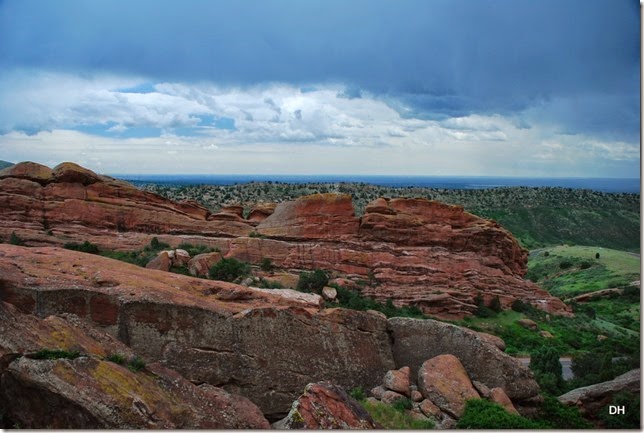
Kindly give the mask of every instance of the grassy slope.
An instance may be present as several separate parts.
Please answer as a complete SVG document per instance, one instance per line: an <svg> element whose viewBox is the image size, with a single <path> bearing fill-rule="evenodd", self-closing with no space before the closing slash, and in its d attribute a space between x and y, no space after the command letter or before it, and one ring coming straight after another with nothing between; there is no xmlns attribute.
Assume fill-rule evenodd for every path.
<svg viewBox="0 0 644 433"><path fill-rule="evenodd" d="M554 346L563 354L573 354L580 350L603 352L610 350L623 354L636 354L640 339L640 301L636 290L630 295L626 294L577 304L575 318L549 317L536 311L525 313L506 311L492 318L482 318L474 317L463 320L460 324L500 336L506 341L509 353L526 355L544 344ZM528 276L540 285L565 300L580 294L608 288L625 287L640 278L640 258L630 253L603 248L576 246L557 246L536 251L530 256ZM550 333L555 337L547 340L536 332L521 327L517 322L523 318L530 318L538 323L539 329ZM597 335L606 335L608 339L598 340ZM600 259L594 258L599 251Z"/></svg>

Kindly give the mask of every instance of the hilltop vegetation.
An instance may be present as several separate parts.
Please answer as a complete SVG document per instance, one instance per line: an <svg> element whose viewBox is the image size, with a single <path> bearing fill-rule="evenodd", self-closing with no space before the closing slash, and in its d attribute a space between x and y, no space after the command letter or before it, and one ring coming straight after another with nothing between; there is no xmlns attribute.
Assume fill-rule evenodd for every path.
<svg viewBox="0 0 644 433"><path fill-rule="evenodd" d="M0 170L1 170L7 167L14 165L13 163L2 160L0 160Z"/></svg>
<svg viewBox="0 0 644 433"><path fill-rule="evenodd" d="M640 194L620 193L607 193L588 190L544 187L539 188L517 187L459 190L410 187L389 187L357 183L320 183L294 184L275 182L251 182L249 183L224 186L216 185L165 185L145 183L137 186L175 200L196 200L214 212L227 205L241 204L247 212L258 203L287 201L303 195L332 192L352 194L356 214L361 215L367 203L379 197L421 197L463 206L468 212L497 221L517 238L525 248L531 249L560 244L579 245L592 245L630 251L639 251L640 225Z"/></svg>

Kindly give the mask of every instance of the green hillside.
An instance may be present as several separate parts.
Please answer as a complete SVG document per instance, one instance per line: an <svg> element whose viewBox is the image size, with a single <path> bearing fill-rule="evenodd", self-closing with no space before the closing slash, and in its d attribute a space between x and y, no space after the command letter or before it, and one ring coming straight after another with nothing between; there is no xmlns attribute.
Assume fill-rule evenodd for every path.
<svg viewBox="0 0 644 433"><path fill-rule="evenodd" d="M0 161L0 170L10 166L14 165L13 163L1 160Z"/></svg>
<svg viewBox="0 0 644 433"><path fill-rule="evenodd" d="M517 187L480 190L455 190L411 187L397 188L355 183L324 183L290 184L275 182L252 182L245 184L223 186L217 185L173 185L139 184L141 188L158 193L174 200L195 200L214 211L231 204L242 204L248 213L257 202L279 202L294 199L302 195L331 192L352 194L357 215L361 215L367 203L379 197L421 197L464 206L467 211L486 218L493 219L511 232L528 249L564 244L573 245L593 245L621 250L640 251L640 194L616 194L566 188L539 188Z"/></svg>

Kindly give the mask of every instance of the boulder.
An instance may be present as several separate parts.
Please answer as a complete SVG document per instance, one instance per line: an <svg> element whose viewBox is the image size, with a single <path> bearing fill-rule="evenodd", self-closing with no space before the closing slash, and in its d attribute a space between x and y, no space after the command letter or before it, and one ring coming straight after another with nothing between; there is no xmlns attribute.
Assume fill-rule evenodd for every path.
<svg viewBox="0 0 644 433"><path fill-rule="evenodd" d="M190 260L190 255L186 250L182 249L175 249L174 252L173 262L173 266L187 266Z"/></svg>
<svg viewBox="0 0 644 433"><path fill-rule="evenodd" d="M441 409L429 400L425 399L420 402L419 408L425 416L430 417L436 419L440 418L442 413Z"/></svg>
<svg viewBox="0 0 644 433"><path fill-rule="evenodd" d="M381 400L386 390L383 386L379 385L375 387L370 391L370 392L372 396L379 400Z"/></svg>
<svg viewBox="0 0 644 433"><path fill-rule="evenodd" d="M439 355L424 362L419 370L418 377L418 383L419 389L423 396L429 400L437 406L443 411L456 418L460 418L465 410L465 402L470 399L480 398L471 381L465 369L459 360L455 356L447 354L448 355Z"/></svg>
<svg viewBox="0 0 644 433"><path fill-rule="evenodd" d="M383 386L387 389L391 390L404 395L410 398L410 371L409 367L405 366L397 370L391 370L386 373L383 379Z"/></svg>
<svg viewBox="0 0 644 433"><path fill-rule="evenodd" d="M161 251L158 255L147 263L146 266L147 269L152 269L159 270L167 272L169 271L172 265L173 261L170 255L174 256L174 253L170 251Z"/></svg>
<svg viewBox="0 0 644 433"><path fill-rule="evenodd" d="M223 258L221 253L217 252L212 252L210 253L205 253L199 254L192 258L188 263L189 273L194 276L208 276L210 268L219 261Z"/></svg>
<svg viewBox="0 0 644 433"><path fill-rule="evenodd" d="M490 388L501 387L507 394L520 409L521 404L532 405L532 399L539 396L539 388L530 369L518 360L500 351L497 347L482 339L476 332L457 326L429 319L423 320L404 318L388 318L389 329L393 339L393 352L396 365L410 367L413 376L417 373L423 361L442 354L452 354L460 360L472 380L478 381Z"/></svg>
<svg viewBox="0 0 644 433"><path fill-rule="evenodd" d="M422 393L421 393L417 390L412 390L410 394L410 399L411 397L412 402L421 402L423 399Z"/></svg>
<svg viewBox="0 0 644 433"><path fill-rule="evenodd" d="M537 323L530 319L525 318L517 320L519 321L516 322L521 326L527 329L536 331L537 329L538 331L538 327Z"/></svg>
<svg viewBox="0 0 644 433"><path fill-rule="evenodd" d="M576 406L583 415L592 416L599 414L604 407L610 404L614 395L623 391L629 392L639 395L641 383L641 369L635 369L617 377L615 379L597 384L575 389L558 397L558 400L562 403L569 406Z"/></svg>
<svg viewBox="0 0 644 433"><path fill-rule="evenodd" d="M389 390L386 389L382 395L381 399L380 399L383 403L391 405L398 401L406 399L406 397L400 393Z"/></svg>
<svg viewBox="0 0 644 433"><path fill-rule="evenodd" d="M326 286L322 288L322 295L324 299L332 301L336 299L337 297L337 291L335 288Z"/></svg>
<svg viewBox="0 0 644 433"><path fill-rule="evenodd" d="M506 347L506 345L503 339L497 336L490 334L482 332L477 332L477 334L482 340L492 344L502 351L505 351Z"/></svg>
<svg viewBox="0 0 644 433"><path fill-rule="evenodd" d="M489 396L489 400L496 403L500 405L510 413L515 414L520 414L518 412L505 392L502 388L497 387L490 390Z"/></svg>
<svg viewBox="0 0 644 433"><path fill-rule="evenodd" d="M53 176L53 181L61 183L79 183L86 186L94 183L101 182L103 180L100 176L93 172L72 162L64 162L54 167L52 172Z"/></svg>
<svg viewBox="0 0 644 433"><path fill-rule="evenodd" d="M380 427L360 404L346 393L343 389L328 382L310 383L305 388L304 392L293 404L287 416L283 419L273 424L273 428L282 429L375 429Z"/></svg>

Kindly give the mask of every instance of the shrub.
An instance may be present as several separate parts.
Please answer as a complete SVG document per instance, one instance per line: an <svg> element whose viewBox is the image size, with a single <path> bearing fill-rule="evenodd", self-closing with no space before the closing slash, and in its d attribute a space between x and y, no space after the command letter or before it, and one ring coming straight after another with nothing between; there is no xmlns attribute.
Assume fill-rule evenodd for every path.
<svg viewBox="0 0 644 433"><path fill-rule="evenodd" d="M456 427L459 429L537 429L545 427L545 423L531 420L517 415L508 413L504 408L497 404L486 400L478 399L475 399L466 401L466 407L463 415L459 420Z"/></svg>
<svg viewBox="0 0 644 433"><path fill-rule="evenodd" d="M145 368L145 362L139 357L133 357L128 363L127 367L130 371L137 372Z"/></svg>
<svg viewBox="0 0 644 433"><path fill-rule="evenodd" d="M259 285L258 283L259 288L276 289L282 289L283 285L278 281L272 281L261 278L259 279Z"/></svg>
<svg viewBox="0 0 644 433"><path fill-rule="evenodd" d="M24 246L24 242L15 232L12 232L9 239L9 243L13 245L22 246Z"/></svg>
<svg viewBox="0 0 644 433"><path fill-rule="evenodd" d="M559 360L560 356L559 352L554 347L548 346L543 346L531 354L530 368L534 373L538 383L543 390L549 393L554 394L558 393L563 386L562 367Z"/></svg>
<svg viewBox="0 0 644 433"><path fill-rule="evenodd" d="M260 269L263 271L267 272L271 272L274 268L274 266L270 258L263 258L260 265Z"/></svg>
<svg viewBox="0 0 644 433"><path fill-rule="evenodd" d="M430 420L419 420L415 419L406 411L400 411L389 405L379 402L371 402L367 400L363 402L363 406L375 421L385 429L393 429L397 430L410 429L420 430L423 429L430 429L434 428L434 422Z"/></svg>
<svg viewBox="0 0 644 433"><path fill-rule="evenodd" d="M211 279L226 281L231 282L250 273L250 266L246 263L233 258L224 258L212 266L209 271L209 275Z"/></svg>
<svg viewBox="0 0 644 433"><path fill-rule="evenodd" d="M595 258L598 259L600 258L600 254L598 251L595 255Z"/></svg>
<svg viewBox="0 0 644 433"><path fill-rule="evenodd" d="M98 254L99 250L98 246L86 240L82 244L73 242L66 243L62 246L67 249L72 250L83 252L91 254Z"/></svg>
<svg viewBox="0 0 644 433"><path fill-rule="evenodd" d="M640 420L641 416L640 409L641 402L639 392L638 394L622 391L614 396L610 404L602 408L599 417L605 424L606 428L617 429L641 429ZM625 415L610 415L609 410L609 405L616 406L623 406L625 409Z"/></svg>
<svg viewBox="0 0 644 433"><path fill-rule="evenodd" d="M193 257L199 254L213 252L215 251L215 249L202 244L195 245L187 243L180 243L177 248L182 249L188 252L191 257Z"/></svg>
<svg viewBox="0 0 644 433"><path fill-rule="evenodd" d="M549 427L560 429L589 429L594 427L590 422L583 418L579 411L576 407L569 407L563 404L555 397L545 395L544 400L539 410L539 420L549 425Z"/></svg>
<svg viewBox="0 0 644 433"><path fill-rule="evenodd" d="M161 250L170 248L169 244L164 242L160 242L157 237L153 237L148 246L144 247L144 251L159 251Z"/></svg>
<svg viewBox="0 0 644 433"><path fill-rule="evenodd" d="M311 273L301 273L297 285L297 290L305 292L320 292L328 283L329 279L327 275L324 271L318 269Z"/></svg>
<svg viewBox="0 0 644 433"><path fill-rule="evenodd" d="M352 389L349 393L351 397L355 399L355 400L362 401L366 399L366 395L364 391L361 387L357 387Z"/></svg>
<svg viewBox="0 0 644 433"><path fill-rule="evenodd" d="M572 266L572 262L565 260L559 263L560 270L561 269L567 269L571 267Z"/></svg>
<svg viewBox="0 0 644 433"><path fill-rule="evenodd" d="M543 257L548 257L550 255L549 251L545 251L543 255L545 256Z"/></svg>
<svg viewBox="0 0 644 433"><path fill-rule="evenodd" d="M529 304L528 304L524 302L520 299L516 299L511 305L511 309L514 311L519 312L525 312L529 310Z"/></svg>
<svg viewBox="0 0 644 433"><path fill-rule="evenodd" d="M398 399L393 402L392 407L397 410L401 412L403 412L406 410L411 410L412 408L412 403L410 399L405 397L405 398Z"/></svg>
<svg viewBox="0 0 644 433"><path fill-rule="evenodd" d="M116 354L112 354L107 357L106 360L117 364L122 365L124 364L126 360L124 355L117 353Z"/></svg>

